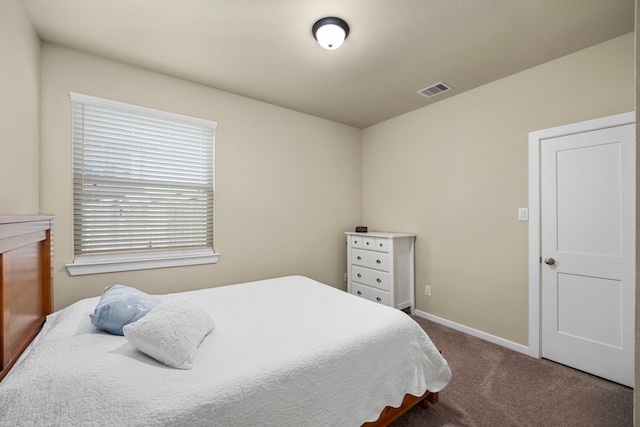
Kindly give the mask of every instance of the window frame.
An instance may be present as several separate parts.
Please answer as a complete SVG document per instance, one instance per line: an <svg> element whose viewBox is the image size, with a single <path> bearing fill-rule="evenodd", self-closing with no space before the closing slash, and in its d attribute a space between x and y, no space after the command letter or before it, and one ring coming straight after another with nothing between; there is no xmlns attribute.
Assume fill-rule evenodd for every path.
<svg viewBox="0 0 640 427"><path fill-rule="evenodd" d="M75 247L73 262L65 265L70 275L74 276L81 275L128 271L217 263L220 254L216 252L212 242L212 247L202 248L179 248L145 252L136 251L107 254L75 255ZM70 92L71 104L77 103L97 105L125 112L189 124L207 127L213 130L214 138L211 149L215 150L215 132L218 122L148 108L78 93ZM215 234L215 203L211 213L213 222L211 226ZM214 154L212 167L215 175L215 156ZM75 223L75 217L72 217L72 229ZM75 160L72 160L72 171L75 164ZM75 199L75 188L72 193ZM72 140L72 147L76 143Z"/></svg>

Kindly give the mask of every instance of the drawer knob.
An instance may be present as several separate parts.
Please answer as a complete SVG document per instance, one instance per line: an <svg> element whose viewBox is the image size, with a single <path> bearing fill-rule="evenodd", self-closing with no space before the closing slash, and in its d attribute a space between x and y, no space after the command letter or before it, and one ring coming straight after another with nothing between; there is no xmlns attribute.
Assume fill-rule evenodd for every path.
<svg viewBox="0 0 640 427"><path fill-rule="evenodd" d="M362 259L361 256L357 256L357 259L360 260Z"/></svg>
<svg viewBox="0 0 640 427"><path fill-rule="evenodd" d="M381 260L376 260L376 263L379 264L381 263Z"/></svg>
<svg viewBox="0 0 640 427"><path fill-rule="evenodd" d="M381 279L379 278L378 278L375 280L379 283L381 283Z"/></svg>
<svg viewBox="0 0 640 427"><path fill-rule="evenodd" d="M359 272L357 275L358 278L361 278L362 276Z"/></svg>
<svg viewBox="0 0 640 427"><path fill-rule="evenodd" d="M360 295L361 295L361 291L357 291L357 294Z"/></svg>
<svg viewBox="0 0 640 427"><path fill-rule="evenodd" d="M381 302L381 298L379 297L378 297L375 299L379 302Z"/></svg>

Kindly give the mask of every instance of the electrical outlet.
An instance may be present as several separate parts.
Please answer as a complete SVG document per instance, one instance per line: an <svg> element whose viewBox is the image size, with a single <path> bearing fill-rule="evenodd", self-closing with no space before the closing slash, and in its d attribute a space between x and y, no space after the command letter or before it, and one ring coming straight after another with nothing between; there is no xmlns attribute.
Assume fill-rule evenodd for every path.
<svg viewBox="0 0 640 427"><path fill-rule="evenodd" d="M425 296L431 296L431 286L427 285L425 285Z"/></svg>

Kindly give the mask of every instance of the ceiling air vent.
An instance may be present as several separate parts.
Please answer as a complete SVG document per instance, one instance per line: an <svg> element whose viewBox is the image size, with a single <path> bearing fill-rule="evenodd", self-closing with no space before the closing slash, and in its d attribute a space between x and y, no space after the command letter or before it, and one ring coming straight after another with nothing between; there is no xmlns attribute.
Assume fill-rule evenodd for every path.
<svg viewBox="0 0 640 427"><path fill-rule="evenodd" d="M452 89L452 87L443 82L438 83L423 89L417 91L417 93L428 98L429 98L442 93L448 91Z"/></svg>

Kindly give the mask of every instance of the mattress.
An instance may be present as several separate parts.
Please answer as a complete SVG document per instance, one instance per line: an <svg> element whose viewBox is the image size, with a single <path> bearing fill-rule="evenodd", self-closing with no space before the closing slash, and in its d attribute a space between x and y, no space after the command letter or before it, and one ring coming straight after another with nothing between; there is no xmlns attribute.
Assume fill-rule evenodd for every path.
<svg viewBox="0 0 640 427"><path fill-rule="evenodd" d="M99 298L84 299L48 316L43 329L0 385L0 425L128 425L151 426L185 425L194 426L353 426L376 420L385 406L399 406L405 394L420 396L427 390L437 392L446 386L451 376L450 369L425 332L406 313L362 299L302 276L289 276L280 278L180 293L179 295L205 310L215 322L215 328L200 344L191 370L169 368L140 352L123 337L108 334L95 328L88 319Z"/></svg>

